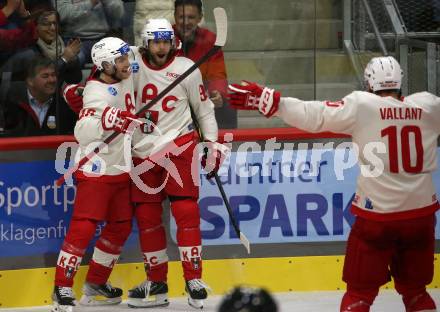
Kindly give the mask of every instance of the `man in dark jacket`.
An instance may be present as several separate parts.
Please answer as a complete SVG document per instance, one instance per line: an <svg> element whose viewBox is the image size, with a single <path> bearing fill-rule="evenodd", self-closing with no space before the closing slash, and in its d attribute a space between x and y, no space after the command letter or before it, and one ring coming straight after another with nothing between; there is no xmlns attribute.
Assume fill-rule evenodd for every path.
<svg viewBox="0 0 440 312"><path fill-rule="evenodd" d="M5 107L5 117L7 134L13 136L25 136L46 135L72 132L75 119L75 115L67 107L64 102L60 102L58 115L55 97L57 90L57 80L55 66L51 60L40 56L37 56L31 60L29 65L25 84L21 84L16 87L11 87L8 94Z"/></svg>

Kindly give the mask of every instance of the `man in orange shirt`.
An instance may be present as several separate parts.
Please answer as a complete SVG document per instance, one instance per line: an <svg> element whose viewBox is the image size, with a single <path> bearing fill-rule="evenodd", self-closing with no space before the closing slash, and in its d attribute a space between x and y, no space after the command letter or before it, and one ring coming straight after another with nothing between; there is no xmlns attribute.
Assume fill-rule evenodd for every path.
<svg viewBox="0 0 440 312"><path fill-rule="evenodd" d="M207 29L198 26L203 16L202 4L201 0L175 0L174 11L175 25L173 26L177 37L177 43L185 56L195 62L205 54L213 47L216 38L216 34ZM224 51L220 50L215 54L206 62L199 67L205 86L209 93L211 101L214 103L217 122L220 128L237 128L237 116L235 111L231 109L226 101L227 89L228 84L223 52Z"/></svg>

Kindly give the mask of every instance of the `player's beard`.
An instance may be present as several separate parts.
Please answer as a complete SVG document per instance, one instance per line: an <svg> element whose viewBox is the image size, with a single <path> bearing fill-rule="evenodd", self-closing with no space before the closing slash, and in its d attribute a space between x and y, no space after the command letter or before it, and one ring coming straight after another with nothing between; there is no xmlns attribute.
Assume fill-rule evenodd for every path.
<svg viewBox="0 0 440 312"><path fill-rule="evenodd" d="M147 53L148 59L152 66L161 67L165 65L170 59L172 55L174 50L172 48L169 52L162 57L160 59L157 55L151 54L147 49Z"/></svg>
<svg viewBox="0 0 440 312"><path fill-rule="evenodd" d="M170 54L165 54L161 56L159 55L151 55L151 59L152 63L158 67L162 67L167 61L168 59L168 55Z"/></svg>

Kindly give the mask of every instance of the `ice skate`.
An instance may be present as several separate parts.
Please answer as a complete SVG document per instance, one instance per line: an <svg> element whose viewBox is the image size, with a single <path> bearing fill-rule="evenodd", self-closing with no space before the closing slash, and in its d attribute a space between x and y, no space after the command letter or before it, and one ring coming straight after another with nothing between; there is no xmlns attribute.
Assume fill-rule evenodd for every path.
<svg viewBox="0 0 440 312"><path fill-rule="evenodd" d="M53 303L52 312L72 312L75 305L75 297L73 291L71 287L67 287L55 286L54 291L52 295Z"/></svg>
<svg viewBox="0 0 440 312"><path fill-rule="evenodd" d="M113 287L108 283L102 285L98 285L86 282L83 287L83 295L79 303L85 306L91 306L112 305L119 304L122 300L121 296L123 292L120 288Z"/></svg>
<svg viewBox="0 0 440 312"><path fill-rule="evenodd" d="M210 287L205 284L201 279L191 279L193 280L186 281L185 291L187 292L188 296L188 304L192 307L198 309L203 309L203 300L207 298L208 293L206 292L211 291Z"/></svg>
<svg viewBox="0 0 440 312"><path fill-rule="evenodd" d="M147 308L169 306L168 295L168 288L167 283L163 282L156 282L147 280L142 283L138 286L130 290L129 289L127 305L132 308Z"/></svg>

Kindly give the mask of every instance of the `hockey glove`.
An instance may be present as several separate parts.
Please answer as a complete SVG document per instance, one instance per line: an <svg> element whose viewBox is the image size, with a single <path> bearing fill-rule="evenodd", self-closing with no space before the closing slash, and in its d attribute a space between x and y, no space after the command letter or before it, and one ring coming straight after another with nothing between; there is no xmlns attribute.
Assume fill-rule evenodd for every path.
<svg viewBox="0 0 440 312"><path fill-rule="evenodd" d="M101 118L102 125L104 130L111 130L116 131L122 133L127 133L131 130L134 130L134 127L130 127L131 122L135 122L139 126L142 122L138 120L137 116L127 111L121 111L120 109L113 107L106 107L102 115L102 120Z"/></svg>
<svg viewBox="0 0 440 312"><path fill-rule="evenodd" d="M243 81L241 85L237 84L232 84L228 86L229 93L228 96L230 105L235 109L246 110L259 110L262 114L268 118L272 116L278 109L281 96L280 92L270 88L259 85L253 82Z"/></svg>
<svg viewBox="0 0 440 312"><path fill-rule="evenodd" d="M63 96L66 102L73 111L77 114L79 114L79 113L83 107L83 102L82 93L84 89L84 85L82 84L66 84L64 88L63 89Z"/></svg>
<svg viewBox="0 0 440 312"><path fill-rule="evenodd" d="M230 151L227 146L217 142L211 142L207 141L203 143L203 154L201 159L201 163L202 167L207 173L207 179L211 179L217 173L225 159L229 155Z"/></svg>

